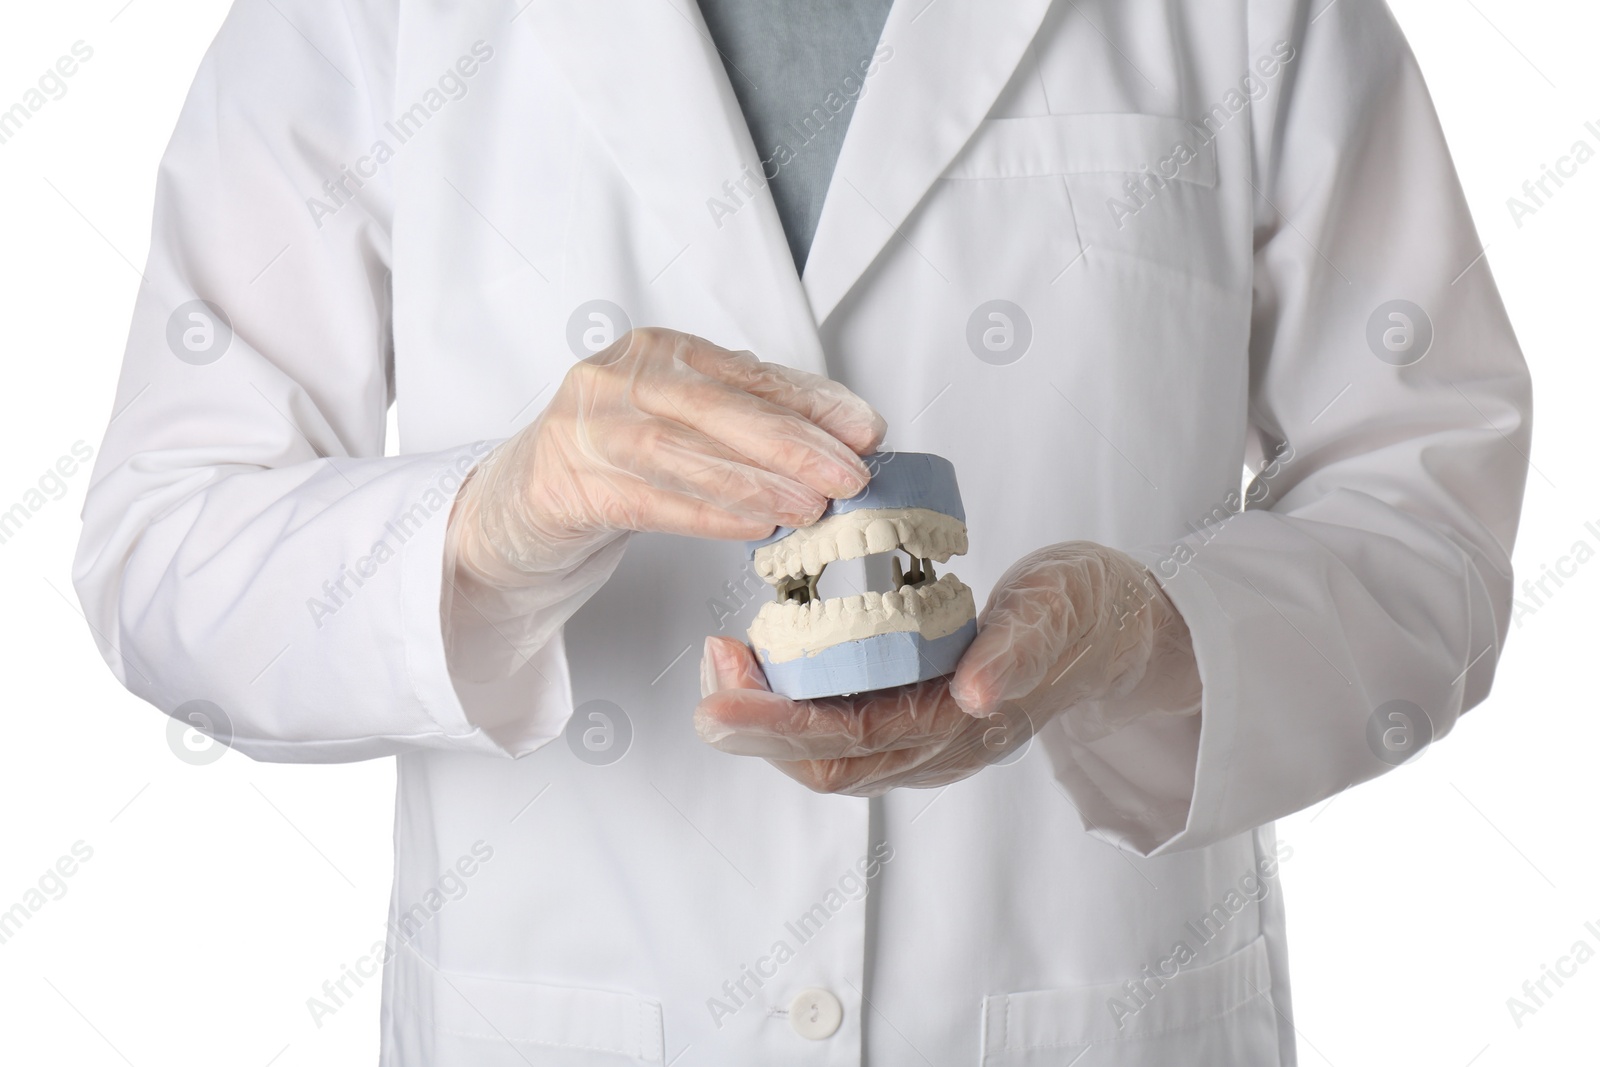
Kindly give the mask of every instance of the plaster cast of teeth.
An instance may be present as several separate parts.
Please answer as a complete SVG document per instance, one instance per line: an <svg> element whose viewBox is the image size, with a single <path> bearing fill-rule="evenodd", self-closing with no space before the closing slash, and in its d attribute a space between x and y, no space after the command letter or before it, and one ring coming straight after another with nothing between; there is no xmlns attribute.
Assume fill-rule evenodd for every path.
<svg viewBox="0 0 1600 1067"><path fill-rule="evenodd" d="M778 600L762 607L748 632L773 691L798 699L848 694L892 687L950 673L976 634L976 610L972 592L952 574L936 575L933 567L967 551L965 518L952 464L940 457L925 454L884 452L865 457L873 476L867 488L850 500L832 501L820 521L803 529L781 528L769 538L749 545L756 573L775 588ZM816 582L828 563L892 551L904 552L910 563L893 558L894 590L820 600Z"/></svg>
<svg viewBox="0 0 1600 1067"><path fill-rule="evenodd" d="M809 527L798 529L780 542L765 545L754 552L753 561L758 576L775 585L776 579L818 575L825 564L903 548L913 558L929 558L943 564L952 556L967 553L966 527L961 520L926 508L867 508L828 516Z"/></svg>

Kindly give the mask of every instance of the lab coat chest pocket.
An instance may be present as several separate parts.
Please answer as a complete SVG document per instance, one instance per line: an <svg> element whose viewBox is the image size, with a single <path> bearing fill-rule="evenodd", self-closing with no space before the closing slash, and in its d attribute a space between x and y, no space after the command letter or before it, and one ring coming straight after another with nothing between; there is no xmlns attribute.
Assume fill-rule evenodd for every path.
<svg viewBox="0 0 1600 1067"><path fill-rule="evenodd" d="M943 174L904 226L904 242L891 242L893 253L923 283L935 276L955 291L981 299L999 296L1028 305L1048 291L1050 282L1081 258L1082 249L1071 193L1059 173L1010 169L988 155L993 120L985 121L951 169Z"/></svg>
<svg viewBox="0 0 1600 1067"><path fill-rule="evenodd" d="M1181 272L1206 274L1222 234L1222 214L1217 210L1218 158L1215 142L1199 127L1178 117L1133 113L1043 115L987 119L944 174L947 185L984 184L1022 188L1025 183L1055 182L1070 205L1078 252L1114 269L1144 263L1173 268Z"/></svg>
<svg viewBox="0 0 1600 1067"><path fill-rule="evenodd" d="M526 1067L530 1063L563 1067L627 1067L631 1065L661 1065L664 1061L664 1033L660 1003L628 992L551 985L443 972L404 952L393 961L394 1003L391 1025L400 1063L425 1063L433 1067Z"/></svg>
<svg viewBox="0 0 1600 1067"><path fill-rule="evenodd" d="M991 995L983 1003L981 1067L1043 1067L1078 1061L1104 1067L1166 1067L1176 1064L1264 1067L1280 1063L1275 1011L1265 938L1258 938L1244 948L1207 965L1179 967L1170 979L1154 964L1148 973L1129 974L1132 981L1071 988Z"/></svg>

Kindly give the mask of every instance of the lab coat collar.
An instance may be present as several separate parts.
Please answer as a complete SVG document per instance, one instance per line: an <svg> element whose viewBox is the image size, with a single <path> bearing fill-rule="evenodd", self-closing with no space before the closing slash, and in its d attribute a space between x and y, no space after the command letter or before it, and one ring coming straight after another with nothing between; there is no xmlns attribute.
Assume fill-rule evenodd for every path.
<svg viewBox="0 0 1600 1067"><path fill-rule="evenodd" d="M688 0L538 0L522 14L546 53L574 87L576 103L634 190L682 250L670 268L697 270L703 295L739 325L751 349L767 360L826 374L820 339L772 199L761 179L761 165L741 110L696 2Z"/></svg>
<svg viewBox="0 0 1600 1067"><path fill-rule="evenodd" d="M697 4L687 0L539 0L522 16L574 88L577 103L641 199L684 250L683 259L704 279L704 293L738 322L761 357L819 373L827 373L818 330L890 240L904 240L900 226L984 118L1031 42L1052 0L894 0L881 41L894 52L877 66L856 106L810 250L803 282L797 273L752 138Z"/></svg>
<svg viewBox="0 0 1600 1067"><path fill-rule="evenodd" d="M894 0L881 41L894 50L867 83L847 131L806 265L804 284L817 323L823 323L889 242L906 242L902 226L935 181L983 121L1037 33L1052 0Z"/></svg>

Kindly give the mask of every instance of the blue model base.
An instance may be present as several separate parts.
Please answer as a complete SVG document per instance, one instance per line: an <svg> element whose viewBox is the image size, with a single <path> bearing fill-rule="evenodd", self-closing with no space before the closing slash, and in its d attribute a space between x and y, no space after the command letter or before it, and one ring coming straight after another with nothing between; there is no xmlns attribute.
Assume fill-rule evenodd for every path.
<svg viewBox="0 0 1600 1067"><path fill-rule="evenodd" d="M948 635L930 640L914 632L893 632L838 645L814 654L779 663L766 662L766 653L761 653L765 674L772 691L796 700L864 693L946 675L954 671L958 661L977 634L975 619Z"/></svg>

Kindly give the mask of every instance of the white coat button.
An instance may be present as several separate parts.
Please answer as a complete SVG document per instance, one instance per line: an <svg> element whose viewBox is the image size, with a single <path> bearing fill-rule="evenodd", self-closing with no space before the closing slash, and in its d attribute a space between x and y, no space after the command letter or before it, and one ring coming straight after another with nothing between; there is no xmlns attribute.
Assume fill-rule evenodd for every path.
<svg viewBox="0 0 1600 1067"><path fill-rule="evenodd" d="M842 1021L843 1011L841 1003L835 995L825 989L814 988L801 991L790 1004L789 1017L792 1027L800 1037L811 1040L822 1040L834 1035Z"/></svg>

